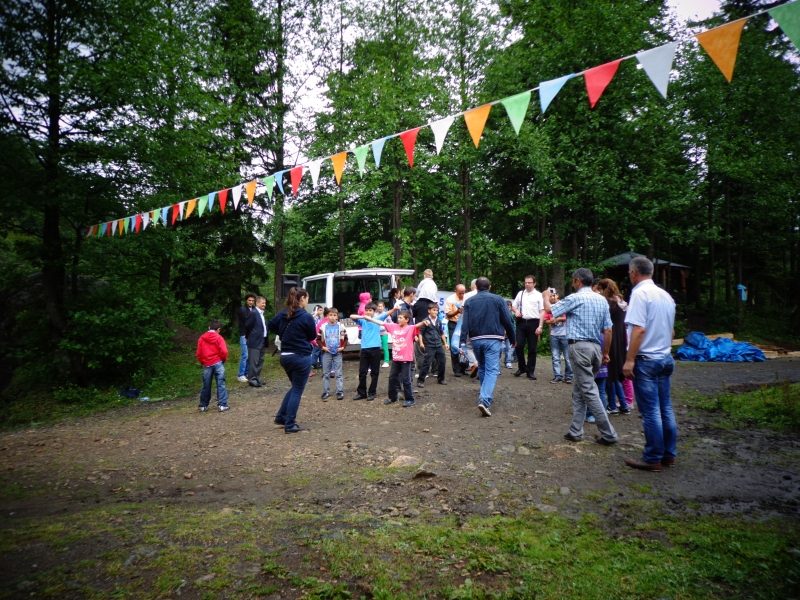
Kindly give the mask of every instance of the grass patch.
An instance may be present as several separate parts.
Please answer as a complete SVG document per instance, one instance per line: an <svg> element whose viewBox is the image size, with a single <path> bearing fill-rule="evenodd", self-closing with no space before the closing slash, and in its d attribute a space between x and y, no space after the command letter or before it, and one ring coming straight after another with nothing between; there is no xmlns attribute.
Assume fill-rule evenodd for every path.
<svg viewBox="0 0 800 600"><path fill-rule="evenodd" d="M629 530L610 536L599 517L589 513L578 521L529 510L519 518L474 517L463 523L451 517L395 522L357 516L311 516L253 507L229 514L168 505L157 511L136 504L90 509L74 515L21 520L0 532L0 551L5 559L37 563L37 556L64 556L59 566L0 582L0 598L18 597L20 590L45 598L63 597L80 581L82 598L153 598L171 594L181 587L191 597L251 598L296 589L307 599L370 598L394 599L443 598L742 598L795 598L800 590L800 566L794 555L800 543L797 523L786 519L750 523L736 517L664 517L658 510L642 511L640 505L622 506L622 510L639 519ZM148 547L137 552L135 544L113 552L91 553L93 546L117 542L131 529L140 532ZM73 552L55 554L67 545Z"/></svg>
<svg viewBox="0 0 800 600"><path fill-rule="evenodd" d="M695 394L687 395L684 400L690 407L722 412L732 421L731 426L758 425L782 431L800 432L800 384L792 384L786 382L780 386L766 387L756 391L737 395L726 395L714 397L707 397Z"/></svg>

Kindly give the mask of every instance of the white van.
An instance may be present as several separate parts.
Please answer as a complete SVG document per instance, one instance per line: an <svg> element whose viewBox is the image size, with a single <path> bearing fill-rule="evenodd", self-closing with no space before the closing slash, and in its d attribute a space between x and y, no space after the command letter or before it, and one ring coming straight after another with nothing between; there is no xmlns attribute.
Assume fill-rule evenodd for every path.
<svg viewBox="0 0 800 600"><path fill-rule="evenodd" d="M398 288L404 285L417 285L411 279L414 271L410 269L373 268L369 269L350 270L319 274L303 278L301 286L309 292L309 299L306 310L313 314L315 306L334 307L338 310L341 322L347 327L348 341L347 351L360 351L360 341L356 324L348 318L352 314L356 314L360 302L359 297L362 292L369 292L373 302L382 301L388 305L389 293L392 288ZM453 292L439 291L439 305L443 307L444 299ZM401 276L405 283L401 285Z"/></svg>

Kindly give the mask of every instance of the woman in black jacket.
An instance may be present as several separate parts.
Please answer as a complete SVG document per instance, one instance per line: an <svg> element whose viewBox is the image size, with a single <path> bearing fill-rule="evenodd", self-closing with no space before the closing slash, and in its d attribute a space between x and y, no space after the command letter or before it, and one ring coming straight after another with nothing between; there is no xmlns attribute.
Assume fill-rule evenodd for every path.
<svg viewBox="0 0 800 600"><path fill-rule="evenodd" d="M281 352L280 361L291 383L291 388L286 394L275 418L275 424L283 425L287 434L306 430L295 423L302 395L310 374L312 347L311 342L316 336L316 329L313 317L305 310L309 297L308 292L302 288L292 288L286 302L286 307L268 322L268 329L281 338Z"/></svg>

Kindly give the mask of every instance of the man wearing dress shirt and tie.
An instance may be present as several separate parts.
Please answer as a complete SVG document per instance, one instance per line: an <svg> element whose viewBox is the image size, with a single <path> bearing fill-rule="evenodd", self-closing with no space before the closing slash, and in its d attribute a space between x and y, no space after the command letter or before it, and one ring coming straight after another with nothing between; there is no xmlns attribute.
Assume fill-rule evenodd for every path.
<svg viewBox="0 0 800 600"><path fill-rule="evenodd" d="M524 289L518 293L512 304L512 311L516 318L516 337L517 343L516 350L518 361L518 369L514 374L515 378L525 374L529 380L536 380L535 372L538 337L542 331L541 324L545 313L542 294L535 289L535 278L532 274L524 277ZM525 353L526 344L528 348L528 357L526 362Z"/></svg>

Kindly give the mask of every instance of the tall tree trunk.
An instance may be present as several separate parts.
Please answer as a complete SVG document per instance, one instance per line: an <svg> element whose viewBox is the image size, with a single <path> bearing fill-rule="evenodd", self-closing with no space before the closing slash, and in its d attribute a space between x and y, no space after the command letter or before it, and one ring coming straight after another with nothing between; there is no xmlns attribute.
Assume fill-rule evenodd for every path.
<svg viewBox="0 0 800 600"><path fill-rule="evenodd" d="M400 236L402 203L402 187L400 181L393 181L393 197L392 228L393 232L394 268L399 268L402 258L402 241Z"/></svg>
<svg viewBox="0 0 800 600"><path fill-rule="evenodd" d="M454 259L455 263L455 285L462 283L461 270L461 227L459 226L456 231L455 244L455 255Z"/></svg>
<svg viewBox="0 0 800 600"><path fill-rule="evenodd" d="M409 218L409 226L411 233L412 242L411 251L412 261L414 272L414 281L416 282L420 281L418 261L418 249L417 236L414 224L413 213L413 200L411 197L409 200L408 212Z"/></svg>
<svg viewBox="0 0 800 600"><path fill-rule="evenodd" d="M713 198L710 198L708 205L708 221L709 243L709 276L710 280L709 299L709 306L713 311L716 301L716 276L715 253L714 254L715 246L713 227L714 221Z"/></svg>
<svg viewBox="0 0 800 600"><path fill-rule="evenodd" d="M743 285L743 261L744 247L743 218L739 215L738 222L738 239L737 266L737 283ZM744 303L737 298L736 298L738 329L741 330L743 321L743 315ZM755 291L751 290L751 294Z"/></svg>
<svg viewBox="0 0 800 600"><path fill-rule="evenodd" d="M345 226L344 203L344 194L340 189L338 194L339 216L339 270L345 270Z"/></svg>
<svg viewBox="0 0 800 600"><path fill-rule="evenodd" d="M285 161L284 137L285 133L285 116L288 109L285 103L284 93L285 63L285 43L283 12L283 0L277 0L274 23L277 31L276 76L276 124L275 171L283 170ZM283 198L282 194L274 193L273 239L275 262L273 289L273 309L276 313L284 303L282 285L282 276L286 270L284 241L285 233L285 220Z"/></svg>
<svg viewBox="0 0 800 600"><path fill-rule="evenodd" d="M565 277L563 260L561 255L562 251L562 237L555 223L560 222L556 215L552 229L552 243L553 265L553 274L551 284L559 294L559 296L563 296L564 288L564 281Z"/></svg>
<svg viewBox="0 0 800 600"><path fill-rule="evenodd" d="M473 271L471 244L471 222L470 199L470 176L469 165L465 160L460 163L460 180L462 196L462 212L464 227L464 267L468 277L472 277Z"/></svg>
<svg viewBox="0 0 800 600"><path fill-rule="evenodd" d="M727 190L724 195L725 227L724 225L725 246L725 273L724 277L725 285L725 303L730 306L732 288L731 279L732 275L731 254L730 214L730 196Z"/></svg>

